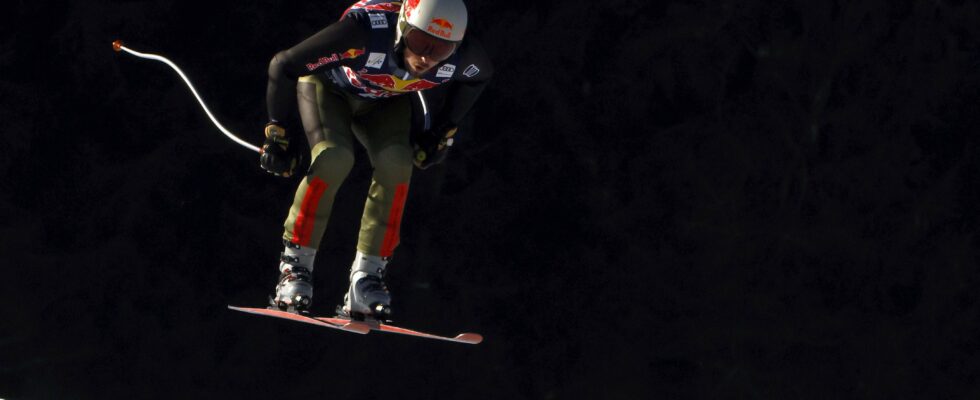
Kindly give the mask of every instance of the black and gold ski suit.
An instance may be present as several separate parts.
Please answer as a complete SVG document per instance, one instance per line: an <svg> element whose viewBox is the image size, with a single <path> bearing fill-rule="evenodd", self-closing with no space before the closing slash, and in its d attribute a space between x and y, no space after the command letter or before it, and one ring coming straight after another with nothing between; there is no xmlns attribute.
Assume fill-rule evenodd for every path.
<svg viewBox="0 0 980 400"><path fill-rule="evenodd" d="M399 2L370 0L356 3L335 23L295 46L276 55L270 64L267 100L270 120L279 124L286 119L297 96L302 124L311 149L311 165L298 187L285 224L284 239L298 245L316 248L322 240L338 189L354 165L354 140L359 141L366 149L374 170L361 221L357 251L369 255L390 257L399 242L399 231L413 169L413 151L409 140L414 92L450 83L443 112L433 120L457 124L475 102L492 75L492 68L482 47L468 36L453 55L418 78L409 74L402 65L402 52L395 44Z"/></svg>

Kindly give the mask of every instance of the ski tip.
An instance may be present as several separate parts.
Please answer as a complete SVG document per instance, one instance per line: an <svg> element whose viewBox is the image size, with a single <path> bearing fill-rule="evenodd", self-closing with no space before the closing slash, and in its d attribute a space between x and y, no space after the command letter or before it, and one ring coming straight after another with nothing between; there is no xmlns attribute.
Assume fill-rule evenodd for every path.
<svg viewBox="0 0 980 400"><path fill-rule="evenodd" d="M483 339L482 335L474 333L464 333L457 335L454 339L461 342L472 344L477 344L481 343Z"/></svg>

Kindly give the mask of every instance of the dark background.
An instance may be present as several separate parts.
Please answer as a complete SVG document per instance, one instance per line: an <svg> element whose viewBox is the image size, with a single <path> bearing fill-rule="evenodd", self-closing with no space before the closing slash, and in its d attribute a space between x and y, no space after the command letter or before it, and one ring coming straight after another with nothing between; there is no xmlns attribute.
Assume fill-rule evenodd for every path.
<svg viewBox="0 0 980 400"><path fill-rule="evenodd" d="M399 324L438 333L481 332L486 342L472 346L379 334L361 336L227 311L226 304L261 306L274 285L282 223L298 180L271 177L258 168L257 156L227 140L213 127L178 77L163 64L112 52L110 42L121 38L135 50L166 55L184 68L221 121L254 144L260 144L267 64L272 55L335 21L348 2L155 1L16 2L0 29L0 174L0 297L0 399L163 397L168 396L270 398L612 398L978 398L979 347L978 242L980 10L974 1L572 1L556 3L469 0L471 34L482 38L497 67L495 79L467 120L447 164L414 174L401 245L388 275ZM317 262L317 312L327 315L342 297L370 172L363 151L339 198Z"/></svg>

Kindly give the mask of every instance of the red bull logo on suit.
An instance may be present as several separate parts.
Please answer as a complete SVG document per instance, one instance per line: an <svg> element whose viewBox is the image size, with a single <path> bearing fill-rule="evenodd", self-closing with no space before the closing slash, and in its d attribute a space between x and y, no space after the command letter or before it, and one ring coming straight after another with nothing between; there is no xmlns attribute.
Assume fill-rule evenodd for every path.
<svg viewBox="0 0 980 400"><path fill-rule="evenodd" d="M358 75L361 80L369 82L374 85L393 92L410 92L424 90L438 86L438 84L424 79L414 79L404 80L392 75L384 74L370 74L362 73Z"/></svg>
<svg viewBox="0 0 980 400"><path fill-rule="evenodd" d="M323 66L337 62L346 59L353 59L359 57L365 53L365 49L354 49L352 48L342 53L335 53L325 57L321 57L315 62L306 64L306 68L311 72Z"/></svg>

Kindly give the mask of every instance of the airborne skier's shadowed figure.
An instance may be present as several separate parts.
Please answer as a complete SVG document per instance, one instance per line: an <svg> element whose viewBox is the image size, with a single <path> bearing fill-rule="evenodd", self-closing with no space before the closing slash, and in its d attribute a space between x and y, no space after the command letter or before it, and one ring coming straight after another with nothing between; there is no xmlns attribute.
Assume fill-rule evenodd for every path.
<svg viewBox="0 0 980 400"><path fill-rule="evenodd" d="M285 119L297 98L303 127L311 149L311 164L298 188L284 226L284 247L279 266L281 274L270 307L293 312L306 312L312 303L314 260L332 209L336 192L354 165L354 139L365 147L374 171L361 222L357 253L349 273L350 286L338 313L349 318L386 320L392 314L391 297L383 279L388 262L399 242L399 232L413 166L424 169L443 160L453 141L457 125L478 98L494 71L482 47L471 37L464 38L467 22L467 10L461 0L410 0L404 3L378 0L363 0L349 7L340 20L293 47L275 55L270 65L267 97L269 117L260 165L268 172L287 177L294 174L302 156L290 143L294 130ZM445 109L424 129L411 132L412 101L407 94L451 83Z"/></svg>

